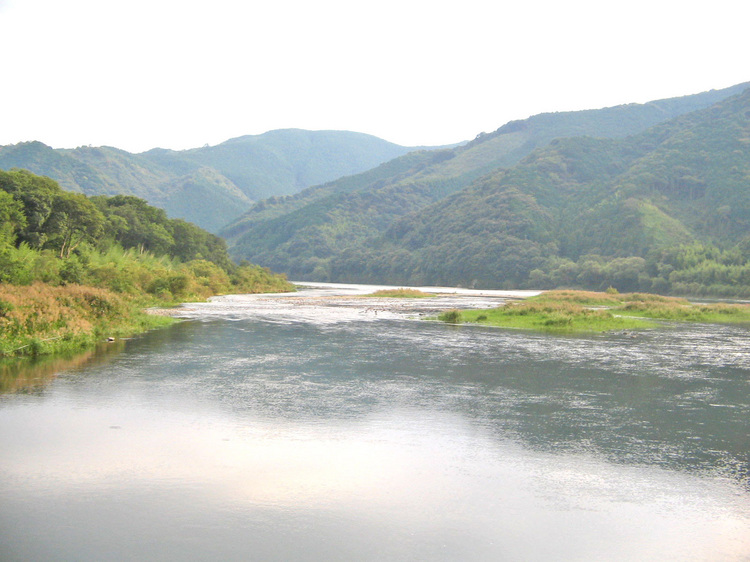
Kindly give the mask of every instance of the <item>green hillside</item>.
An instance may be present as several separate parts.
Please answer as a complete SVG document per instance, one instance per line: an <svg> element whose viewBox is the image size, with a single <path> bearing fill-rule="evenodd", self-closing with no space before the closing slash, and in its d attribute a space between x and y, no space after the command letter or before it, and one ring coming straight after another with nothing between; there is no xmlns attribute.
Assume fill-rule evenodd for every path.
<svg viewBox="0 0 750 562"><path fill-rule="evenodd" d="M548 147L534 152L515 167L485 176L460 192L393 223L383 237L338 255L331 262L331 277L335 280L491 287L531 287L578 286L599 289L612 285L618 289L750 296L750 90L708 108L681 116L626 139L571 138L553 141Z"/></svg>
<svg viewBox="0 0 750 562"><path fill-rule="evenodd" d="M411 153L364 173L305 190L291 197L275 198L259 202L245 214L220 232L229 240L231 254L237 258L246 258L287 273L291 278L317 280L351 279L358 269L353 265L342 266L343 255L359 256L363 249L390 229L389 239L394 237L400 228L398 219L426 208L463 189L484 177L498 174L554 139L584 135L613 138L622 138L686 113L709 106L743 90L748 83L731 88L643 104L632 104L597 110L543 114L507 124L490 134L481 134L471 142L455 148ZM389 255L374 274L383 281L399 278L383 271L399 272L401 259ZM366 273L356 279L371 280Z"/></svg>
<svg viewBox="0 0 750 562"><path fill-rule="evenodd" d="M254 200L279 195L293 194L307 187L366 170L405 153L411 150L369 135L342 131L278 130L255 136L247 136L229 140L216 146L179 151L156 149L136 155L112 147L81 147L74 149L54 149L40 142L28 142L0 147L0 169L22 168L55 179L65 189L90 195L135 195L165 209L170 216L187 220L214 232L239 216L250 207Z"/></svg>

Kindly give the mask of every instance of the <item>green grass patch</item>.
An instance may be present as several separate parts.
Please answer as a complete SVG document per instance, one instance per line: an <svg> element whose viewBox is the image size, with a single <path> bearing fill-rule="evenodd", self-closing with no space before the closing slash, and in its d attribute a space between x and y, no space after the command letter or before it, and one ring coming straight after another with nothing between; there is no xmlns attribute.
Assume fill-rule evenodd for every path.
<svg viewBox="0 0 750 562"><path fill-rule="evenodd" d="M632 317L642 317L664 320L709 323L750 323L750 305L730 304L720 303L707 305L703 304L659 303L627 302L616 309L620 315Z"/></svg>
<svg viewBox="0 0 750 562"><path fill-rule="evenodd" d="M441 314L437 319L451 323L466 322L503 327L527 329L549 332L600 332L646 328L657 326L656 321L680 321L714 323L750 323L750 305L721 303L713 304L694 304L684 299L644 293L628 293L624 294L566 290L562 291L550 291L523 301L509 303L498 308L486 310L452 310Z"/></svg>
<svg viewBox="0 0 750 562"><path fill-rule="evenodd" d="M533 297L524 300L524 302L551 303L568 303L586 306L615 306L622 303L621 299L622 295L600 292L567 290L555 290L545 292Z"/></svg>
<svg viewBox="0 0 750 562"><path fill-rule="evenodd" d="M463 311L456 309L452 309L444 312L439 315L438 318L441 321L448 323L456 324L460 323L464 320ZM486 315L484 318L486 319Z"/></svg>
<svg viewBox="0 0 750 562"><path fill-rule="evenodd" d="M639 329L653 327L654 323L644 319L619 316L605 309L592 309L568 302L559 303L522 301L510 303L493 309L465 310L460 311L460 321L484 325L559 333L600 332Z"/></svg>

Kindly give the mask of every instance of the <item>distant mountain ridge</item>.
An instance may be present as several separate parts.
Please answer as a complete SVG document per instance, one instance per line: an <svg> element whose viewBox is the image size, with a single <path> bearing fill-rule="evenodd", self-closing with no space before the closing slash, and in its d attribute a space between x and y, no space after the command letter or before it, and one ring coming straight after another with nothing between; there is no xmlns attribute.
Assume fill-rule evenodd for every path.
<svg viewBox="0 0 750 562"><path fill-rule="evenodd" d="M535 152L514 167L485 176L460 192L395 221L382 237L331 258L331 277L337 280L421 284L550 288L561 284L600 289L619 284L624 290L673 291L694 294L750 294L750 88L710 107L686 114L624 139L599 139L590 137L562 138Z"/></svg>
<svg viewBox="0 0 750 562"><path fill-rule="evenodd" d="M295 193L306 187L364 171L412 150L366 134L346 131L308 131L296 129L286 129L231 139L218 145L179 151L156 149L137 154L110 147L79 147L75 149L54 149L38 141L26 142L0 147L0 169L23 168L55 179L65 189L91 195L102 194L106 195L125 194L138 196L166 210L170 216L186 219L214 232L241 214L257 199Z"/></svg>
<svg viewBox="0 0 750 562"><path fill-rule="evenodd" d="M384 251L375 257L374 248L387 245L401 226L401 217L417 216L446 198L513 166L554 139L585 135L613 139L641 133L649 127L713 105L745 90L750 82L721 90L640 104L631 104L596 110L540 114L521 121L513 121L488 134L480 134L472 142L450 149L416 152L402 156L364 173L307 189L293 196L262 201L253 206L247 213L219 232L230 241L230 251L235 258L244 258L286 273L290 278L316 280L354 280L400 282L408 277L395 274L409 249L392 247L393 253ZM342 262L346 255L355 261L366 254L372 260L386 262L389 266L362 263L360 269L350 261ZM424 277L423 282L428 283L437 277Z"/></svg>

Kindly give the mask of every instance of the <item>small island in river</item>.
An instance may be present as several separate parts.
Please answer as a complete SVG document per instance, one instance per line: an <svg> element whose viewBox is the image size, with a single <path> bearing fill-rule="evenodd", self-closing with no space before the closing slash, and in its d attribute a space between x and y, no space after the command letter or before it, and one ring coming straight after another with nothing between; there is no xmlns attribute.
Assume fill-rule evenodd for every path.
<svg viewBox="0 0 750 562"><path fill-rule="evenodd" d="M454 309L443 312L437 318L442 321L457 324L462 322L503 327L529 329L551 332L600 332L638 329L654 327L664 321L716 323L750 323L750 305L719 303L709 304L693 303L685 299L642 293L630 293L620 294L616 291L598 292L567 290L554 290L520 301L516 301L491 309L466 310Z"/></svg>

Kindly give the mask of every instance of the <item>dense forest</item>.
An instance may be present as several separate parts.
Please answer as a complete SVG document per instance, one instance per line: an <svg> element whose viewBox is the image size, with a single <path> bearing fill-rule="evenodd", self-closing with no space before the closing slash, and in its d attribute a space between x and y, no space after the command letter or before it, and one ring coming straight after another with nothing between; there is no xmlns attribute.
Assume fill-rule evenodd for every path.
<svg viewBox="0 0 750 562"><path fill-rule="evenodd" d="M567 284L595 289L618 283L625 290L635 288L632 279L640 277L639 289L686 291L717 292L719 286L736 284L722 278L710 283L671 276L666 261L656 274L657 254L667 248L674 254L685 243L684 252L694 252L696 242L717 259L716 265L738 261L726 253L743 230L704 236L685 214L678 217L657 198L644 197L618 206L604 197L607 190L618 189L606 178L634 164L632 183L646 181L646 172L668 176L663 168L672 165L678 178L665 177L664 182L690 181L692 167L699 165L689 151L702 150L684 145L684 163L679 152L669 153L666 147L681 140L677 130L661 150L649 154L647 146L660 144L659 134L670 134L669 120L701 111L745 90L747 83L729 89L642 104L632 104L599 110L537 115L526 120L508 123L493 133L479 135L474 141L456 148L409 153L365 173L308 189L296 195L264 200L219 233L230 241L230 254L283 271L296 279L422 284L455 284L481 287L510 286L549 287ZM716 209L739 208L733 199L697 200L697 187L679 202L673 197L668 204L680 207L718 203ZM567 179L555 178L565 166L581 172L571 180L580 185L575 191L566 188ZM659 123L666 127L654 137L645 136L639 147L629 141ZM493 186L507 178L515 178L516 192L495 193ZM654 232L626 233L633 223L649 223ZM603 236L608 240L584 250L575 246L587 239L601 241ZM596 216L605 216L606 233L597 232ZM726 148L715 144L704 148L719 157ZM695 173L721 176L720 164L708 171L700 170ZM713 135L734 134L717 123ZM673 124L681 131L690 127L691 119ZM579 217L574 210L586 207L587 213ZM536 188L549 190L548 196L534 192ZM657 163L663 157L669 157L669 163ZM574 266L586 273L570 271Z"/></svg>
<svg viewBox="0 0 750 562"><path fill-rule="evenodd" d="M111 334L133 331L150 324L140 313L143 307L206 297L220 293L284 291L294 289L282 276L275 275L263 268L246 263L238 266L230 259L223 239L181 219L169 219L163 211L134 196L92 197L62 190L54 180L22 170L0 171L0 357L21 350L42 350L39 341L65 340L80 345L108 330Z"/></svg>
<svg viewBox="0 0 750 562"><path fill-rule="evenodd" d="M549 147L534 152L515 167L486 176L454 195L395 221L383 236L333 257L329 267L332 280L477 286L550 288L563 286L602 289L612 286L620 290L750 297L750 90L705 109L687 114L625 139L599 139L588 137L555 140Z"/></svg>

